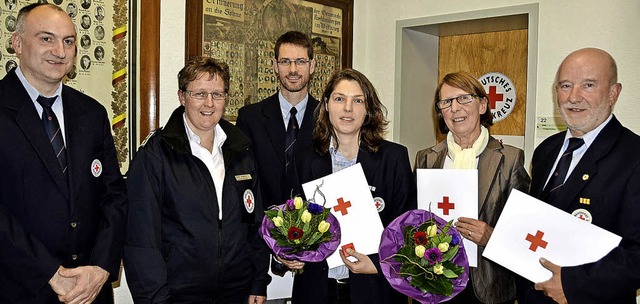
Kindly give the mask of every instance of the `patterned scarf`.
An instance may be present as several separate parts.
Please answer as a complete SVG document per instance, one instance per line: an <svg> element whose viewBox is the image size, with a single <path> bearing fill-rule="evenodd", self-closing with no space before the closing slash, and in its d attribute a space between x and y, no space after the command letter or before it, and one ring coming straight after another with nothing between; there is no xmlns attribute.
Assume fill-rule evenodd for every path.
<svg viewBox="0 0 640 304"><path fill-rule="evenodd" d="M481 131L480 135L476 140L471 148L463 149L454 141L453 135L450 131L447 135L447 140L448 154L453 161L453 168L458 169L476 169L476 158L483 152L487 145L489 138L488 130L483 126L481 126Z"/></svg>

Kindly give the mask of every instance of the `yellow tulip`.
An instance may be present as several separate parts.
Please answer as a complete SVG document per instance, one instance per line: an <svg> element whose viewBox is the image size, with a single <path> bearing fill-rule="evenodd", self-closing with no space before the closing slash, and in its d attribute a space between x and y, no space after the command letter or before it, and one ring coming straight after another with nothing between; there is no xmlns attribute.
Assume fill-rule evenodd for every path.
<svg viewBox="0 0 640 304"><path fill-rule="evenodd" d="M443 242L438 245L438 249L443 253L448 251L449 247L449 243Z"/></svg>
<svg viewBox="0 0 640 304"><path fill-rule="evenodd" d="M318 230L319 232L324 233L329 230L330 224L330 223L326 221L321 221L318 226Z"/></svg>
<svg viewBox="0 0 640 304"><path fill-rule="evenodd" d="M303 201L301 197L298 196L294 198L294 205L296 210L301 209L303 205Z"/></svg>
<svg viewBox="0 0 640 304"><path fill-rule="evenodd" d="M414 248L416 256L420 257L420 258L424 257L424 256L426 249L423 245L419 245Z"/></svg>
<svg viewBox="0 0 640 304"><path fill-rule="evenodd" d="M432 225L428 227L426 232L429 237L433 237L436 236L437 232L437 227L436 225Z"/></svg>
<svg viewBox="0 0 640 304"><path fill-rule="evenodd" d="M306 223L310 222L310 221L312 217L311 213L310 213L306 210L304 210L301 216L301 218L302 222Z"/></svg>
<svg viewBox="0 0 640 304"><path fill-rule="evenodd" d="M440 275L444 273L443 272L444 268L442 264L437 264L433 266L433 272Z"/></svg>
<svg viewBox="0 0 640 304"><path fill-rule="evenodd" d="M272 218L272 221L276 227L279 227L283 225L283 218L282 218L278 216Z"/></svg>

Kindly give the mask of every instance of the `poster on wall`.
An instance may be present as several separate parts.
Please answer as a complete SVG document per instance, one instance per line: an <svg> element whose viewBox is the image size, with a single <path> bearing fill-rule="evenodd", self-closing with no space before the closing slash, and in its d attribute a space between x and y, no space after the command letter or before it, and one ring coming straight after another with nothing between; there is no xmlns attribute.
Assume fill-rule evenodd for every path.
<svg viewBox="0 0 640 304"><path fill-rule="evenodd" d="M0 48L0 77L4 77L10 70L18 66L19 61L12 46L12 35L15 31L18 13L21 8L32 3L48 3L56 5L65 11L76 25L77 33L76 45L77 49L76 61L72 69L62 82L96 99L106 108L111 124L119 162L122 172L126 172L130 156L129 145L130 141L129 110L130 112L128 69L128 46L127 25L129 21L129 0L2 0L0 4L0 37L2 44Z"/></svg>
<svg viewBox="0 0 640 304"><path fill-rule="evenodd" d="M225 117L233 121L237 116L237 112L242 106L259 101L277 92L278 83L273 64L275 42L280 35L290 30L298 30L308 35L312 42L316 64L315 71L310 81L309 91L312 96L319 98L331 75L342 68L350 65L350 61L352 1L325 1L321 4L315 1L285 0L202 0L187 2L187 19L191 15L200 13L192 18L201 18L201 35L188 35L187 39L198 39L199 49L196 54L191 54L188 47L187 54L193 56L206 56L222 60L229 65L231 75L228 101L226 107ZM190 4L197 8L192 14Z"/></svg>

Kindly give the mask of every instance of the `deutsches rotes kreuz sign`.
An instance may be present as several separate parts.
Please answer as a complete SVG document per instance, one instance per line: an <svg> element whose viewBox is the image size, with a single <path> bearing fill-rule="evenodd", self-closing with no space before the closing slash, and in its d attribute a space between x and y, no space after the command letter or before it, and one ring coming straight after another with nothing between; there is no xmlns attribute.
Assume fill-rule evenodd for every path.
<svg viewBox="0 0 640 304"><path fill-rule="evenodd" d="M515 86L509 78L503 74L496 72L490 72L480 77L479 80L484 87L489 99L490 108L493 115L493 123L498 122L510 115L515 107L516 101L516 93Z"/></svg>

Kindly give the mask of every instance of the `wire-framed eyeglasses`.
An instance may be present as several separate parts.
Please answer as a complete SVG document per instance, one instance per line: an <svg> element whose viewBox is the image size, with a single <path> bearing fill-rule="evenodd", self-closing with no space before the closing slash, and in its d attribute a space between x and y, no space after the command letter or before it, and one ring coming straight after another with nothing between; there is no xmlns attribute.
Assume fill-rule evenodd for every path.
<svg viewBox="0 0 640 304"><path fill-rule="evenodd" d="M455 100L461 105L467 104L472 102L477 95L473 94L465 94L453 98L445 99L438 101L436 105L441 110L448 108L452 106L453 100Z"/></svg>
<svg viewBox="0 0 640 304"><path fill-rule="evenodd" d="M309 60L300 58L293 60L287 58L283 58L277 61L278 65L282 66L287 67L291 65L291 63L295 63L296 66L302 66L307 64L311 61Z"/></svg>
<svg viewBox="0 0 640 304"><path fill-rule="evenodd" d="M224 92L214 92L196 91L192 91L186 90L185 92L191 97L198 100L205 100L209 94L212 98L214 100L225 100L228 94Z"/></svg>

